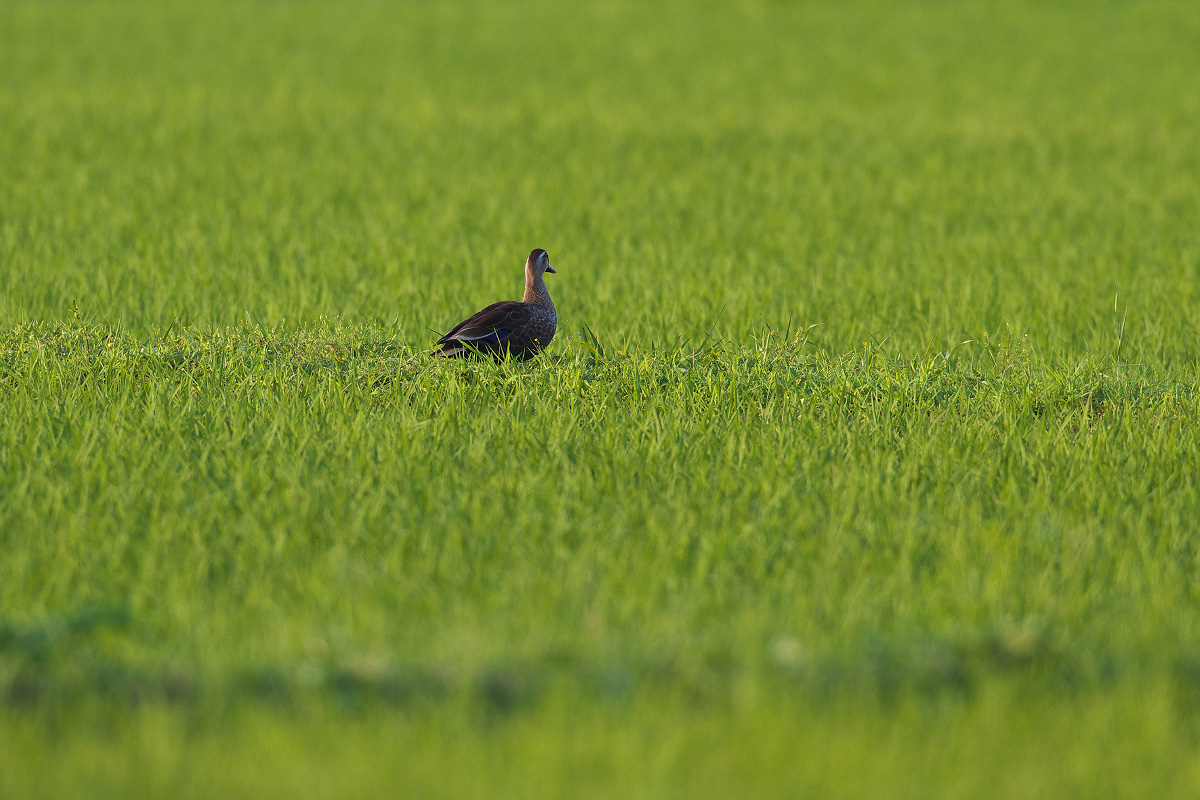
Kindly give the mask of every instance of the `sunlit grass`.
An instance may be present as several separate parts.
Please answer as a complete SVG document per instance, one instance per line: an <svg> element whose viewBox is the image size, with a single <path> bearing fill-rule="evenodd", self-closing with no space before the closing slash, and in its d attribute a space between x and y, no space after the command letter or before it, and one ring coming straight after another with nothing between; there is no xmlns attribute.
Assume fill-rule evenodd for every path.
<svg viewBox="0 0 1200 800"><path fill-rule="evenodd" d="M1068 796L1181 794L1195 778L1200 639L1197 569L1200 270L1200 19L1190 4L630 4L7 4L0 8L0 596L0 754L0 793L23 795L363 796L381 772L427 796ZM520 296L522 257L535 245L551 251L561 331L549 351L530 363L442 362L426 357L436 335L487 302Z"/></svg>

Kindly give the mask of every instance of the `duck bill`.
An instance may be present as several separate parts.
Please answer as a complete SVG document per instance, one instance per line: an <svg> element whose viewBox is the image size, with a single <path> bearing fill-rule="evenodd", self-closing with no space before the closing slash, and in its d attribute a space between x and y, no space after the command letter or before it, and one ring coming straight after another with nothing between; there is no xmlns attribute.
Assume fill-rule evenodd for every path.
<svg viewBox="0 0 1200 800"><path fill-rule="evenodd" d="M556 270L551 266L548 263L545 271L552 274L556 274Z"/></svg>

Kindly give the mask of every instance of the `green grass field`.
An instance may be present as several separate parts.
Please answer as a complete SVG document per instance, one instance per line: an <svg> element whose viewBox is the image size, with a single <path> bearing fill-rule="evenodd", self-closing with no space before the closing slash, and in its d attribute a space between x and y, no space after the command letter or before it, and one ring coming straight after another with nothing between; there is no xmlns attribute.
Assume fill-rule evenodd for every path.
<svg viewBox="0 0 1200 800"><path fill-rule="evenodd" d="M67 3L13 1L0 6L0 797L939 798L1193 797L1200 774L1200 10L1191 2L959 2ZM439 333L488 302L520 296L523 259L535 245L550 250L560 332L549 352L527 364L432 361L425 355Z"/></svg>

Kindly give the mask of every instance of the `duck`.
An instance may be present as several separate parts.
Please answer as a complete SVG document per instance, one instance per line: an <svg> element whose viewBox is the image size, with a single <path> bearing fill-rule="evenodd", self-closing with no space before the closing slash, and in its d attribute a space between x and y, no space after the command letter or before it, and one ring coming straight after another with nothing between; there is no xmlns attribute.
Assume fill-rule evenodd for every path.
<svg viewBox="0 0 1200 800"><path fill-rule="evenodd" d="M498 361L509 357L522 361L531 359L548 346L555 336L557 324L557 314L544 280L544 273L556 274L546 250L537 247L529 255L525 264L525 287L522 301L504 301L492 304L456 325L438 341L433 356L443 358L489 356Z"/></svg>

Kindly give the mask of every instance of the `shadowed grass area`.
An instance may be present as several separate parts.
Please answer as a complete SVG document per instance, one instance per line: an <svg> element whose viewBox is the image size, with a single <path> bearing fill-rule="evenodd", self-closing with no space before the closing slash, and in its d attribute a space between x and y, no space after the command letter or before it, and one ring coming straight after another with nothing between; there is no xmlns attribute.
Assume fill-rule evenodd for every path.
<svg viewBox="0 0 1200 800"><path fill-rule="evenodd" d="M1200 682L1199 546L1200 114L1200 17L1189 3L341 3L11 3L0 7L0 508L0 753L0 795L363 796L388 783L428 796L1171 796L1194 785ZM519 295L523 257L536 245L551 251L561 331L547 354L528 364L433 361L425 356L437 333L489 302Z"/></svg>

